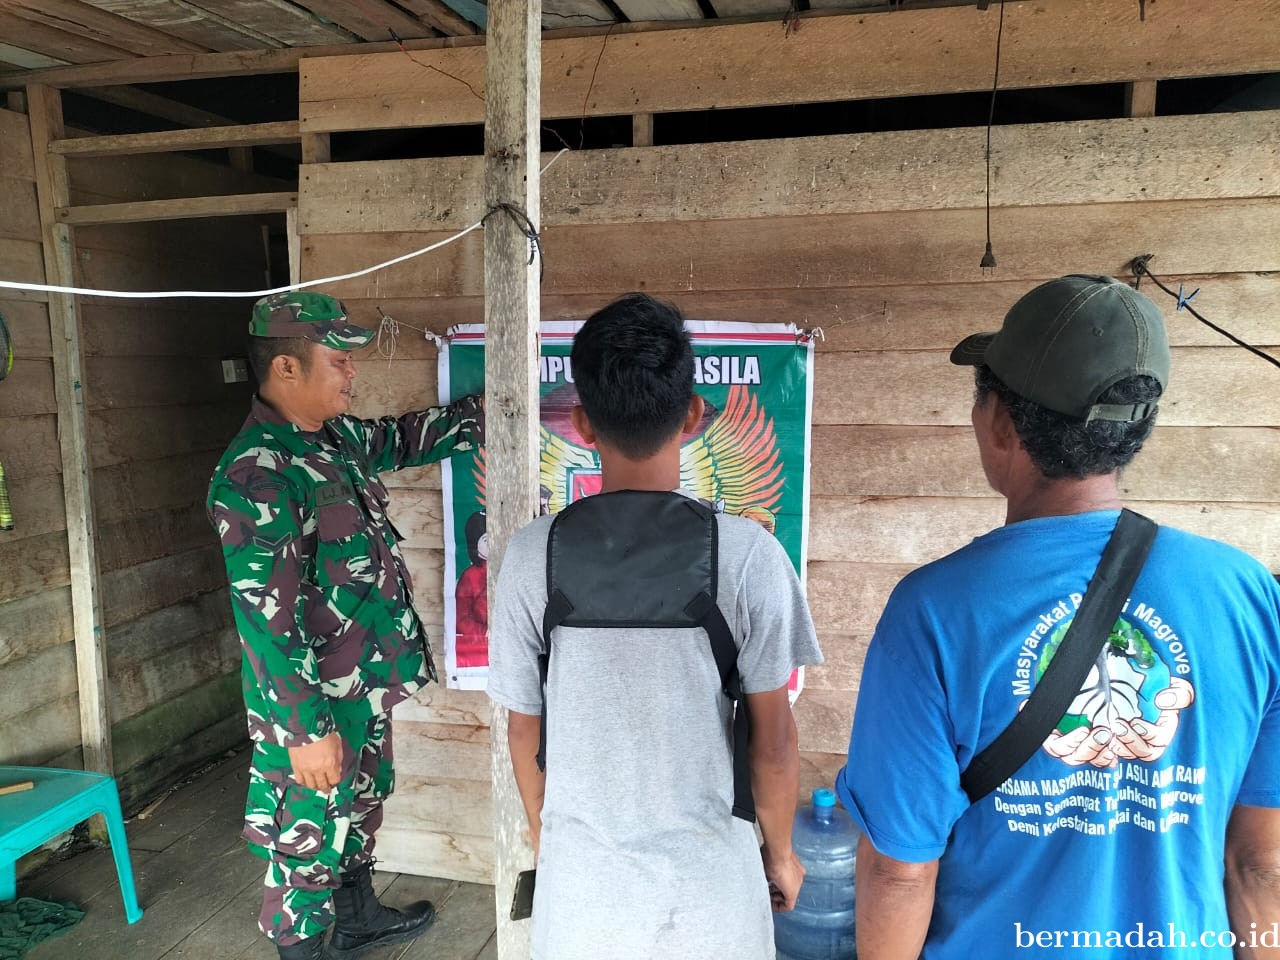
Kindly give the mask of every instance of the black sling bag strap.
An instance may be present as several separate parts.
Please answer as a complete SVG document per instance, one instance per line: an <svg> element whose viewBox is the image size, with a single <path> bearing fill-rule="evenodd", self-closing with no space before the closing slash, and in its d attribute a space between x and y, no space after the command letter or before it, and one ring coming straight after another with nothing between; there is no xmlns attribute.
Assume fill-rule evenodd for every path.
<svg viewBox="0 0 1280 960"><path fill-rule="evenodd" d="M1097 660L1146 560L1157 531L1157 525L1147 517L1123 509L1076 615L1048 667L1018 715L996 739L976 756L961 776L961 785L974 804L1015 774L1044 742L1079 693L1091 669Z"/></svg>
<svg viewBox="0 0 1280 960"><path fill-rule="evenodd" d="M734 816L750 821L755 819L748 754L749 719L737 669L737 646L717 603L718 531L715 513L699 502L675 493L627 491L590 496L573 503L555 517L548 538L547 573L548 602L542 624L543 645L538 661L543 695L538 766L545 771L547 734L547 682L554 629L558 626L614 629L703 628L707 633L723 691L733 705Z"/></svg>

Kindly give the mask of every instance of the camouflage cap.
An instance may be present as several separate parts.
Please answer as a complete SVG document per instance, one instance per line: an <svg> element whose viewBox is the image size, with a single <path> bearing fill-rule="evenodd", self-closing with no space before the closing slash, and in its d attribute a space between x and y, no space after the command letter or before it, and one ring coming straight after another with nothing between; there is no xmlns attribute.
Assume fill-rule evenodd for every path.
<svg viewBox="0 0 1280 960"><path fill-rule="evenodd" d="M375 335L374 331L349 322L344 305L337 299L324 294L304 291L295 291L262 298L254 304L249 330L252 336L276 338L303 338L337 350L350 351L367 345Z"/></svg>

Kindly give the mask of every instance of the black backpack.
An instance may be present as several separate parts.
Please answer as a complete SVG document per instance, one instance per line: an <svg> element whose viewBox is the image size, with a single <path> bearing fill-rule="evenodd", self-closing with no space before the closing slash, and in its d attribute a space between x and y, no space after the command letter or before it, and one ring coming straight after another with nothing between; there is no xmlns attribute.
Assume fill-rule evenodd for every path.
<svg viewBox="0 0 1280 960"><path fill-rule="evenodd" d="M674 492L625 491L589 496L570 505L555 517L548 537L547 570L548 603L543 618L543 645L539 660L542 700L541 732L537 763L545 771L547 725L547 681L554 629L559 626L609 629L702 628L707 633L724 692L733 704L733 815L753 823L755 819L748 755L749 719L737 668L737 646L717 604L718 532L716 513L704 504Z"/></svg>

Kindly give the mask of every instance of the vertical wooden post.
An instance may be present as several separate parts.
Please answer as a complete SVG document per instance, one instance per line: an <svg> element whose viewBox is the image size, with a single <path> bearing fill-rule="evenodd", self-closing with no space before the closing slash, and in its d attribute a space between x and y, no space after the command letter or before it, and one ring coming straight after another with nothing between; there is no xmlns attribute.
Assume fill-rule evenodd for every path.
<svg viewBox="0 0 1280 960"><path fill-rule="evenodd" d="M253 153L251 147L230 147L228 153L230 166L234 169L245 172L253 172Z"/></svg>
<svg viewBox="0 0 1280 960"><path fill-rule="evenodd" d="M68 540L81 730L85 770L112 773L111 736L107 696L107 675L90 474L78 315L76 301L71 295L53 294L48 298ZM70 192L65 158L50 152L49 143L64 136L61 91L35 83L26 87L42 230L46 282L66 286L74 283L74 260L71 227L56 222L54 209L70 205Z"/></svg>
<svg viewBox="0 0 1280 960"><path fill-rule="evenodd" d="M497 211L487 222L484 236L486 432L488 474L486 480L487 532L491 558L488 568L490 605L505 549L513 533L537 515L539 296L539 264L529 265L529 242L521 225L504 211ZM525 212L534 225L540 224L540 40L541 0L490 0L487 35L485 151L485 203L487 210L505 202ZM491 725L498 955L501 960L525 960L529 955L529 924L508 919L516 873L532 864L532 852L526 840L526 819L512 773L507 740L508 720L505 709L495 708Z"/></svg>
<svg viewBox="0 0 1280 960"><path fill-rule="evenodd" d="M1142 118L1154 117L1156 109L1157 87L1157 81L1153 80L1137 81L1126 84L1125 93L1125 113L1127 117Z"/></svg>
<svg viewBox="0 0 1280 960"><path fill-rule="evenodd" d="M329 163L331 158L331 143L330 134L324 133L317 134L313 133L302 133L300 137L301 159L303 164L318 163Z"/></svg>
<svg viewBox="0 0 1280 960"><path fill-rule="evenodd" d="M300 140L301 162L305 164L331 162L331 140L329 134L301 133ZM290 284L301 283L301 243L298 228L298 208L294 206L287 211L287 227L290 271Z"/></svg>
<svg viewBox="0 0 1280 960"><path fill-rule="evenodd" d="M289 267L289 284L297 284L301 282L301 242L298 227L298 206L291 206L286 212L287 243ZM267 286L273 286L269 279Z"/></svg>
<svg viewBox="0 0 1280 960"><path fill-rule="evenodd" d="M632 114L633 146L653 146L654 119L652 113Z"/></svg>

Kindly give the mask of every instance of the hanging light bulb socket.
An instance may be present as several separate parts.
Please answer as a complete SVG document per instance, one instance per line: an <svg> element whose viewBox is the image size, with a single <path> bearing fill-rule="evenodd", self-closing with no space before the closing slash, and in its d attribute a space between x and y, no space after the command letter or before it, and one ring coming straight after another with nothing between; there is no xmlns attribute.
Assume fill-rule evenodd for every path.
<svg viewBox="0 0 1280 960"><path fill-rule="evenodd" d="M997 265L996 259L994 256L991 243L988 239L985 246L985 251L980 263L980 267L984 272L989 271L994 271Z"/></svg>

